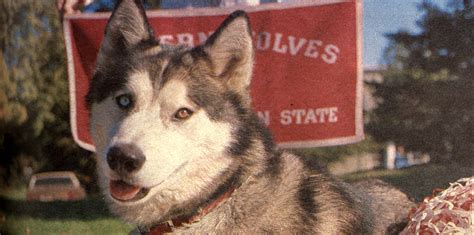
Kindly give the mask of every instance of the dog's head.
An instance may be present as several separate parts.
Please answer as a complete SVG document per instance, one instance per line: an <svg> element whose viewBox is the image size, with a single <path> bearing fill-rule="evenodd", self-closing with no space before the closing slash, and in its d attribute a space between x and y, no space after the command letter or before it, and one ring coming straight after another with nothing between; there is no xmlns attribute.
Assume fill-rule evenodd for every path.
<svg viewBox="0 0 474 235"><path fill-rule="evenodd" d="M90 127L97 153L100 184L113 211L129 221L144 224L151 223L173 210L179 210L176 205L183 204L191 198L203 197L217 187L216 182L230 172L236 156L247 148L249 144L243 128L242 118L250 109L249 89L253 63L253 45L247 15L241 11L231 14L204 44L195 48L188 48L181 46L160 45L154 38L153 32L148 23L140 0L124 0L119 3L109 20L97 60L96 70L92 80L87 99L91 115Z"/></svg>

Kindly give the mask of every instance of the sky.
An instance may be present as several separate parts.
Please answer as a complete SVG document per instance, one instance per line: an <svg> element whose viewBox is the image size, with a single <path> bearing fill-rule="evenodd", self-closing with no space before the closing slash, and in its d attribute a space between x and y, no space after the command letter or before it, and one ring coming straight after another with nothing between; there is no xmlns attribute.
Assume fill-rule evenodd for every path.
<svg viewBox="0 0 474 235"><path fill-rule="evenodd" d="M422 16L422 12L419 11L418 6L424 1L435 3L436 5L444 7L449 0L368 0L364 0L363 15L363 28L364 48L363 52L364 64L364 68L373 67L384 63L382 59L384 48L388 46L388 41L384 35L387 33L393 33L401 30L405 30L412 33L420 32L420 30L416 23Z"/></svg>

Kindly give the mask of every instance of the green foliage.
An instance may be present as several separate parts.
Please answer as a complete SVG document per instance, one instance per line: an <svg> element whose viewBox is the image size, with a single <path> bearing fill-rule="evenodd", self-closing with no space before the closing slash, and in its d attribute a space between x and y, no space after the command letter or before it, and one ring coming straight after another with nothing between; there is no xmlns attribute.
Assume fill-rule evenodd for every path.
<svg viewBox="0 0 474 235"><path fill-rule="evenodd" d="M422 30L417 35L403 32L387 35L391 42L386 54L386 59L388 63L388 69L384 75L384 82L380 84L373 84L376 91L375 95L381 98L382 102L372 115L368 131L378 140L384 141L392 140L413 150L428 151L437 161L452 160L467 163L473 163L474 151L474 83L474 30L474 10L470 1L462 1L454 0L444 9L425 3L419 8L425 13L419 24Z"/></svg>
<svg viewBox="0 0 474 235"><path fill-rule="evenodd" d="M0 95L0 110L3 110L0 114L0 130L3 131L8 127L14 126L18 126L24 123L27 119L27 114L26 107L16 100L17 94L16 82L12 81L9 74L9 70L6 64L2 53L0 51L0 86L1 90Z"/></svg>
<svg viewBox="0 0 474 235"><path fill-rule="evenodd" d="M42 166L54 167L79 171L90 171L92 158L86 163L86 167L81 169L81 165L77 164L81 158L89 158L88 154L73 143L69 127L68 92L65 51L61 20L55 6L55 1L11 0L0 1L0 59L0 140L2 144L0 148L0 185L8 184L13 179L21 177L27 167L38 169Z"/></svg>

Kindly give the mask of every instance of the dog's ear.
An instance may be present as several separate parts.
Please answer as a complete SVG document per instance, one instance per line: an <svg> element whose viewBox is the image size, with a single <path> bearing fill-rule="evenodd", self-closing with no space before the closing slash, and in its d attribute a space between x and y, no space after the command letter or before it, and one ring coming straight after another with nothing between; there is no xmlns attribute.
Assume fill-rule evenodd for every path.
<svg viewBox="0 0 474 235"><path fill-rule="evenodd" d="M114 10L107 24L105 31L105 36L101 46L101 53L107 53L126 52L141 42L154 39L153 32L147 20L144 8L141 0L118 0Z"/></svg>
<svg viewBox="0 0 474 235"><path fill-rule="evenodd" d="M214 34L210 36L204 45L204 50L211 60L215 74L231 89L243 95L248 96L248 90L251 80L254 58L254 53L251 30L248 17L244 11L236 11L229 16L221 25Z"/></svg>

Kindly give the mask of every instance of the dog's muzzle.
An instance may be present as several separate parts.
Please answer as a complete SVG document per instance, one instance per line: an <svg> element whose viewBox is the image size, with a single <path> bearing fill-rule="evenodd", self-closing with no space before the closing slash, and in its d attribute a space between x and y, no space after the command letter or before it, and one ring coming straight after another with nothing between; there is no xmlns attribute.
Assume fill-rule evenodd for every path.
<svg viewBox="0 0 474 235"><path fill-rule="evenodd" d="M115 180L110 180L109 185L110 195L115 199L123 202L128 201L136 201L148 195L149 189L141 187L137 185L132 185L122 180L128 178L142 168L146 158L140 149L134 145L126 144L119 144L110 148L107 154L107 163L110 169L116 173L121 179Z"/></svg>

